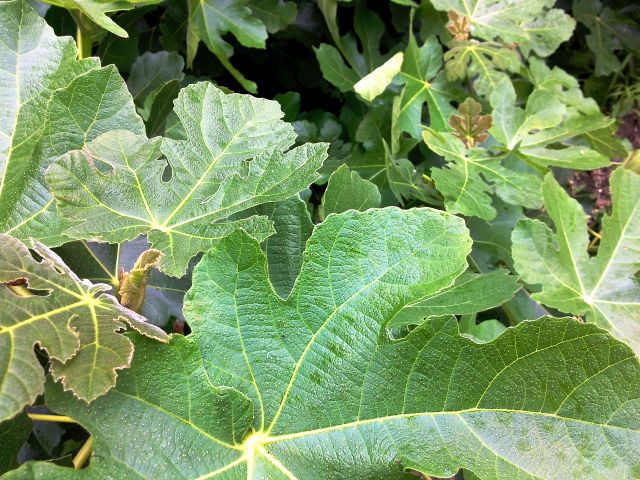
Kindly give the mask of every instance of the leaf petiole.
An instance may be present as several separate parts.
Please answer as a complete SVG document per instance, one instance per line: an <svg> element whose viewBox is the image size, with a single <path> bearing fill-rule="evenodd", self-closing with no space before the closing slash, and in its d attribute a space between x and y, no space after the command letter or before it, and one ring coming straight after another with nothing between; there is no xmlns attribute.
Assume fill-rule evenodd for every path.
<svg viewBox="0 0 640 480"><path fill-rule="evenodd" d="M92 44L91 23L85 19L85 16L79 11L71 9L69 12L73 18L77 26L76 35L76 41L78 52L78 61L92 56Z"/></svg>
<svg viewBox="0 0 640 480"><path fill-rule="evenodd" d="M49 414L45 414L27 413L28 416L31 420L38 421L56 422L63 423L78 423L74 419L68 416L55 415Z"/></svg>
<svg viewBox="0 0 640 480"><path fill-rule="evenodd" d="M92 451L93 444L94 440L93 436L89 436L89 437L82 447L80 449L72 461L75 469L81 469L86 463Z"/></svg>

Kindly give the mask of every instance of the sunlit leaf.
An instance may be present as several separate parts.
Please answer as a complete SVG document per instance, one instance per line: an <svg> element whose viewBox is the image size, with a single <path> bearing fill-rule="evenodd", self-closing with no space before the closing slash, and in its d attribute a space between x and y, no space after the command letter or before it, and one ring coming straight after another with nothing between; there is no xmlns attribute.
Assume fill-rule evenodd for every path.
<svg viewBox="0 0 640 480"><path fill-rule="evenodd" d="M58 156L75 149L80 149L102 133L116 129L127 130L139 134L144 132L144 125L138 116L125 84L113 66L101 68L96 58L76 60L77 51L73 40L68 37L57 38L46 23L26 2L15 0L0 3L0 112L0 231L24 240L33 237L49 245L58 245L67 239L62 234L64 225L56 210L44 179L44 171Z"/></svg>
<svg viewBox="0 0 640 480"><path fill-rule="evenodd" d="M11 418L43 392L44 372L33 350L36 344L46 351L51 360L50 369L54 378L61 381L66 389L72 390L77 397L87 401L93 400L115 385L116 371L129 366L133 353L133 344L119 332L127 325L155 339L166 341L166 334L135 313L121 306L113 296L103 293L109 286L79 279L53 252L38 242L33 242L32 247L43 260L38 261L33 258L26 246L16 239L0 234L0 303L3 312L0 322L0 419ZM23 289L17 293L11 286L19 286Z"/></svg>
<svg viewBox="0 0 640 480"><path fill-rule="evenodd" d="M246 95L226 94L209 83L200 83L184 88L176 102L176 111L187 133L187 140L152 139L123 132L110 132L98 138L81 151L76 151L64 156L48 169L47 179L63 215L76 224L65 232L77 239L94 239L114 243L131 240L145 233L152 246L164 253L159 268L172 276L183 276L191 258L199 252L207 250L221 238L237 229L243 229L261 241L274 232L271 222L263 216L243 217L241 213L257 205L290 198L318 178L316 172L326 157L327 144L306 144L287 151L294 141L292 126L280 120L283 115L277 102L259 99Z"/></svg>
<svg viewBox="0 0 640 480"><path fill-rule="evenodd" d="M395 480L415 478L407 469L438 477L450 478L460 468L469 468L485 480L509 480L515 478L632 477L638 466L640 444L634 405L638 400L639 363L632 351L597 327L568 319L545 318L522 323L483 345L458 334L456 319L441 317L425 323L400 340L389 339L384 324L398 309L446 286L464 270L470 242L461 219L429 209L404 210L388 209L332 215L316 229L308 243L301 273L288 301L275 296L268 279L266 260L257 242L239 232L221 242L197 267L187 310L194 332L188 339L176 335L167 347L136 338L137 353L133 368L123 373L116 389L87 407L52 385L46 399L60 413L73 415L96 438L94 458L87 469L73 471L45 463L29 463L16 472L13 478L96 478L105 477L262 479L382 478ZM161 439L171 437L169 450Z"/></svg>
<svg viewBox="0 0 640 480"><path fill-rule="evenodd" d="M550 173L546 177L543 188L545 206L555 226L555 232L538 220L525 219L520 221L513 233L513 253L516 269L524 280L536 291L532 296L535 300L564 312L581 315L607 329L633 347L636 351L640 351L640 285L637 280L640 266L640 176L629 170L619 167L611 176L613 211L603 219L602 237L597 256L590 258L587 252L588 239L586 218L582 207L566 193Z"/></svg>

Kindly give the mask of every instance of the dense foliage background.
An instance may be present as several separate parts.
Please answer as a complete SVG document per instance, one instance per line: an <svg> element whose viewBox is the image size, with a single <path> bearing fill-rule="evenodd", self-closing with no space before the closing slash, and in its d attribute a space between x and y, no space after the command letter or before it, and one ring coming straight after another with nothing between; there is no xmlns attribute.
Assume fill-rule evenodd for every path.
<svg viewBox="0 0 640 480"><path fill-rule="evenodd" d="M632 1L474 0L50 0L0 1L0 240L1 315L0 337L0 475L32 459L78 469L95 478L207 478L234 473L210 464L190 470L175 458L198 464L204 451L219 459L231 454L206 449L180 430L164 431L152 413L113 399L151 391L168 410L189 397L189 424L218 438L217 426L197 419L202 412L230 421L229 445L248 445L245 431L259 432L238 462L259 478L321 478L407 478L458 474L458 478L637 478L640 474L640 366L640 191L640 13L640 4ZM379 367L384 382L358 380L361 396L356 418L405 414L414 401L439 411L514 407L575 419L561 426L499 416L470 420L481 433L472 441L456 422L363 432L345 439L327 439L282 451L274 444L263 465L252 456L272 440L275 421L294 417L310 431L350 422L348 385ZM315 386L337 364L331 395L293 389L307 349L301 355L269 429L268 384L278 384L275 365L298 348L291 304L309 318L324 318L322 298L351 298L367 292L348 312L327 359L308 368ZM240 324L225 323L234 305L236 319L258 318L278 332L280 351L252 330L247 351ZM73 471L30 462L6 478L76 478ZM365 316L404 346L391 348L359 341ZM484 399L495 379L523 356L535 359L512 374L511 386ZM258 351L269 381L233 369ZM380 256L395 276L378 291L368 291ZM328 420L302 422L303 413L284 406L289 395ZM377 355L365 365L340 363L351 348ZM397 257L423 252L406 270L395 271ZM295 457L290 471L269 454ZM138 442L142 444L114 454L120 441ZM119 333L126 325L146 336ZM167 454L165 470L152 464ZM584 398L572 406L576 389Z"/></svg>

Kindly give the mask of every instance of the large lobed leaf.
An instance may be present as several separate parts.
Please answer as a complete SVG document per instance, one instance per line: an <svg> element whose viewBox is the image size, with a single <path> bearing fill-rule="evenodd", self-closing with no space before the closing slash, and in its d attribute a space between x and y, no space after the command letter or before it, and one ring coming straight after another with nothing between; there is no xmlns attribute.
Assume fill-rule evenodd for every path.
<svg viewBox="0 0 640 480"><path fill-rule="evenodd" d="M67 37L58 38L46 23L24 0L0 2L0 110L0 231L24 240L34 237L49 245L59 244L66 240L62 233L64 224L53 206L53 201L44 180L44 171L57 157L71 150L82 148L90 141L106 131L124 129L138 134L144 132L144 125L138 116L125 84L113 66L100 68L96 58L76 61L77 52L73 40Z"/></svg>
<svg viewBox="0 0 640 480"><path fill-rule="evenodd" d="M47 180L57 200L60 212L75 224L64 233L75 238L92 239L116 243L146 234L151 245L165 253L159 267L169 275L180 276L184 274L191 256L208 249L224 236L241 228L261 241L273 233L272 222L263 216L242 217L243 213L255 206L289 198L317 179L316 172L326 157L327 144L307 144L285 151L294 143L293 127L280 119L283 115L277 102L259 99L246 95L226 94L209 83L199 83L185 88L178 97L175 109L186 132L187 140L152 139L122 131L104 134L79 151L63 156L47 171Z"/></svg>
<svg viewBox="0 0 640 480"><path fill-rule="evenodd" d="M517 73L522 67L521 57L516 51L495 42L479 42L475 40L470 40L465 42L455 42L451 49L446 52L444 56L448 78L452 80L461 80L465 78L474 79L473 87L480 95L489 96L501 82L509 81L509 73Z"/></svg>
<svg viewBox="0 0 640 480"><path fill-rule="evenodd" d="M575 21L561 9L550 8L555 4L554 0L434 0L432 4L437 10L454 11L467 17L473 28L472 35L485 40L499 39L507 43L515 43L526 52L534 51L538 56L547 56L554 52L560 44L570 38L575 27Z"/></svg>
<svg viewBox="0 0 640 480"><path fill-rule="evenodd" d="M597 256L590 258L587 251L588 237L585 213L579 203L570 198L549 172L543 185L543 191L545 206L555 226L555 233L539 220L524 219L519 221L512 235L515 268L526 282L532 285L541 285L540 291L532 295L534 299L564 312L581 315L605 328L640 352L640 286L637 281L640 268L640 176L629 170L619 168L610 176L613 212L603 219L602 239Z"/></svg>
<svg viewBox="0 0 640 480"><path fill-rule="evenodd" d="M409 132L413 138L420 139L422 120L422 112L424 104L428 104L430 127L438 131L448 130L448 119L455 109L449 104L454 90L453 85L447 82L442 71L443 54L442 48L435 37L429 37L420 48L414 36L411 31L405 55L401 73L405 86L402 92L398 113L398 125L401 130Z"/></svg>
<svg viewBox="0 0 640 480"><path fill-rule="evenodd" d="M188 0L187 41L187 65L191 67L200 42L204 42L209 49L242 86L246 90L254 93L258 90L255 82L247 79L231 64L230 58L233 54L233 46L223 38L227 34L232 34L244 47L259 48L264 49L268 32L274 32L281 29L294 20L296 13L296 3L279 0Z"/></svg>
<svg viewBox="0 0 640 480"><path fill-rule="evenodd" d="M257 242L238 231L207 254L197 268L186 311L194 330L190 338L174 337L168 346L158 346L138 337L134 366L121 375L117 388L87 407L52 384L46 398L53 409L75 416L96 438L95 451L89 468L75 471L44 463L27 463L10 478L132 478L319 479L323 478L410 479L412 470L447 478L463 466L484 479L630 478L639 472L640 442L637 419L639 363L631 350L596 327L567 319L546 318L522 323L489 343L479 344L458 334L455 319L442 317L424 323L400 341L388 338L385 324L398 309L446 286L464 270L471 242L461 219L430 209L403 210L389 209L334 214L316 228L307 245L302 270L291 296L285 301L275 295L268 280L266 259Z"/></svg>
<svg viewBox="0 0 640 480"><path fill-rule="evenodd" d="M155 339L166 341L167 337L163 331L146 322L144 318L118 304L115 298L102 292L110 289L108 285L91 283L80 279L63 263L57 255L40 243L34 241L32 247L43 260L38 262L33 258L25 245L10 236L0 234L0 305L3 313L0 319L0 420L12 417L44 391L44 372L33 351L35 344L46 350L51 360L50 369L54 378L62 381L64 387L83 400L90 401L103 394L116 383L116 370L128 367L133 354L133 344L118 332L128 325Z"/></svg>
<svg viewBox="0 0 640 480"><path fill-rule="evenodd" d="M443 194L448 211L490 220L496 216L496 210L493 206L491 194L495 192L504 200L513 204L535 205L539 203L539 181L536 176L525 171L515 173L503 159L481 148L468 149L460 139L448 132L438 133L427 127L423 132L424 141L432 151L443 157L447 162L443 168L433 166L431 174L439 191Z"/></svg>

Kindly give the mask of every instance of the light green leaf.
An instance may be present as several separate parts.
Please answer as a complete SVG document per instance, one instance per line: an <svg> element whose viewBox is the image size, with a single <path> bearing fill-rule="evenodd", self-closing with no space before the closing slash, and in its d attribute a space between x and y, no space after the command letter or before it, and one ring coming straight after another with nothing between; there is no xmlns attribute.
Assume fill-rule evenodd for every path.
<svg viewBox="0 0 640 480"><path fill-rule="evenodd" d="M236 94L225 94L210 83L200 83L184 88L176 102L176 111L187 133L187 140L151 139L122 132L111 132L98 138L81 151L76 151L62 157L48 169L47 180L58 202L58 209L67 218L77 223L65 232L74 238L89 239L118 243L146 233L151 245L165 254L159 268L174 277L183 275L191 258L199 252L207 250L222 237L241 227L261 241L273 233L271 221L261 216L242 217L242 212L257 205L290 198L318 178L316 172L326 157L327 144L308 144L286 151L294 142L293 127L280 119L283 115L277 102Z"/></svg>
<svg viewBox="0 0 640 480"><path fill-rule="evenodd" d="M328 184L322 199L321 209L323 218L332 213L340 213L352 209L360 211L364 211L370 208L376 208L380 207L381 201L381 195L376 185L366 180L361 178L357 172L351 172L346 165L343 165L333 173L329 179Z"/></svg>
<svg viewBox="0 0 640 480"><path fill-rule="evenodd" d="M107 13L132 9L140 6L158 4L164 0L46 0L47 3L62 7L68 10L76 10L85 15L92 21L99 26L112 33L120 37L128 38L128 33L108 16Z"/></svg>
<svg viewBox="0 0 640 480"><path fill-rule="evenodd" d="M458 334L456 319L440 317L425 323L397 342L385 335L386 322L398 309L448 285L465 267L470 241L461 219L430 209L400 210L394 208L333 215L317 227L307 244L302 271L291 295L286 302L275 295L267 278L267 262L257 242L239 231L206 254L194 273L194 284L186 311L194 332L187 338L175 337L168 346L157 346L138 338L134 367L123 374L117 388L87 407L54 387L47 390L47 402L60 413L73 415L96 438L94 458L87 469L73 471L45 463L27 463L13 478L102 478L106 476L151 478L302 479L349 478L407 480L414 477L408 469L439 477L451 477L460 467L472 470L485 480L528 478L562 479L585 475L595 479L630 478L637 469L640 456L637 410L640 365L631 350L595 326L566 319L543 318L510 328L491 343L479 344ZM172 449L156 440L171 435Z"/></svg>
<svg viewBox="0 0 640 480"><path fill-rule="evenodd" d="M390 0L394 3L406 6L416 7L420 6L417 3L412 0Z"/></svg>
<svg viewBox="0 0 640 480"><path fill-rule="evenodd" d="M36 238L51 246L64 241L62 220L53 207L53 201L44 180L44 171L57 157L71 150L83 148L87 143L102 133L114 129L121 129L143 134L144 125L138 116L125 84L113 66L100 68L96 58L76 61L77 50L69 37L57 38L43 19L24 1L0 2L0 109L3 113L0 117L0 231L22 239Z"/></svg>
<svg viewBox="0 0 640 480"><path fill-rule="evenodd" d="M420 325L429 317L444 315L465 315L477 313L496 307L510 300L521 287L517 281L517 277L510 275L508 270L500 269L484 274L467 272L457 278L454 285L439 292L428 296L416 303L405 307L396 314L389 323L389 327L394 327L406 325Z"/></svg>
<svg viewBox="0 0 640 480"><path fill-rule="evenodd" d="M532 295L535 300L564 312L581 315L607 329L633 347L636 351L640 351L640 286L637 279L640 263L640 176L623 168L618 168L611 176L611 184L613 208L612 214L603 219L602 239L596 257L590 258L587 252L588 238L586 216L580 205L570 197L554 179L552 174L547 174L543 187L545 206L555 226L555 233L539 220L521 220L513 233L513 255L516 269L527 284L543 286L539 292Z"/></svg>
<svg viewBox="0 0 640 480"><path fill-rule="evenodd" d="M78 278L60 259L57 255L43 245L34 241L31 246L43 260L36 262L25 245L10 236L0 234L0 303L3 314L0 320L0 420L11 418L43 392L44 372L33 350L34 345L38 344L47 352L51 360L50 370L56 380L61 380L65 388L73 391L76 396L86 401L93 400L115 385L116 371L129 366L133 352L133 344L119 333L127 324L139 331L158 340L166 340L166 334L135 313L119 305L115 298L102 292L111 288L103 284L94 284Z"/></svg>
<svg viewBox="0 0 640 480"><path fill-rule="evenodd" d="M357 82L353 87L356 92L367 101L371 101L383 93L395 77L400 72L403 62L404 55L403 52L398 52L384 63L375 69Z"/></svg>
<svg viewBox="0 0 640 480"><path fill-rule="evenodd" d="M402 93L398 115L399 128L403 131L410 133L413 138L420 139L422 132L422 113L424 102L428 104L430 127L437 131L443 131L448 130L448 118L455 110L449 103L452 99L453 85L447 82L441 70L443 62L443 55L442 48L435 37L429 37L420 48L413 34L410 34L409 41L402 66L401 77L404 81L405 85Z"/></svg>
<svg viewBox="0 0 640 480"><path fill-rule="evenodd" d="M506 43L516 43L526 53L533 51L540 56L546 57L555 51L559 45L570 38L575 27L575 21L567 14L563 10L551 8L555 2L546 0L433 0L432 4L437 10L446 11L455 11L467 17L473 28L472 35L487 41L498 39Z"/></svg>
<svg viewBox="0 0 640 480"><path fill-rule="evenodd" d="M457 80L468 78L474 78L474 87L479 94L489 96L501 82L509 81L509 76L504 72L517 73L521 67L521 59L517 51L493 42L478 42L474 40L457 43L449 50L444 55L446 71L450 80Z"/></svg>
<svg viewBox="0 0 640 480"><path fill-rule="evenodd" d="M188 20L187 47L187 66L191 68L200 42L204 42L208 49L217 57L220 62L234 77L245 90L254 93L258 90L255 83L245 78L230 62L230 58L233 54L233 46L222 37L230 32L243 46L264 49L267 36L267 28L257 15L253 15L250 5L250 0L188 0L189 13Z"/></svg>
<svg viewBox="0 0 640 480"><path fill-rule="evenodd" d="M535 57L529 58L529 79L534 86L536 90L542 90L550 93L566 106L570 113L578 112L585 115L595 115L600 114L600 110L596 102L591 98L585 98L579 83L577 79L558 67L549 68L543 60Z"/></svg>
<svg viewBox="0 0 640 480"><path fill-rule="evenodd" d="M492 341L507 330L505 326L497 320L493 319L489 319L476 324L471 325L469 329L465 330L460 332L479 343L486 343ZM467 477L466 472L465 474L465 480Z"/></svg>
<svg viewBox="0 0 640 480"><path fill-rule="evenodd" d="M593 120L598 120L596 124L602 122L602 115L597 103L591 98L585 98L579 83L577 79L558 67L549 68L543 60L533 57L529 61L529 78L537 91L542 90L550 93L566 106L568 116L575 116L583 115ZM615 136L616 126L613 121L600 128L586 131L581 135L590 144L591 148L608 158L625 157L627 154L627 150L622 141Z"/></svg>
<svg viewBox="0 0 640 480"><path fill-rule="evenodd" d="M611 125L595 130L585 132L584 136L590 143L592 148L601 154L608 158L625 158L629 153L627 148L620 138L616 137L617 125L614 123L609 124Z"/></svg>
<svg viewBox="0 0 640 480"><path fill-rule="evenodd" d="M505 149L515 153L535 166L545 167L554 166L584 170L598 168L609 164L609 159L597 151L585 146L571 144L571 139L608 127L613 123L613 119L606 117L600 113L585 115L572 108L568 108L555 93L544 88L534 90L529 97L524 110L515 105L516 94L510 82L501 82L490 96L493 107L493 126L490 132Z"/></svg>
<svg viewBox="0 0 640 480"><path fill-rule="evenodd" d="M431 175L437 188L444 196L446 209L451 212L491 220L496 216L496 211L492 204L491 196L494 192L509 203L528 205L534 207L540 204L539 178L534 174L524 171L515 173L512 168L507 167L500 156L495 156L481 148L467 149L461 140L452 134L445 132L438 133L426 127L423 133L424 141L430 149L448 161L443 168L432 167Z"/></svg>
<svg viewBox="0 0 640 480"><path fill-rule="evenodd" d="M127 85L136 105L142 105L147 97L161 87L172 80L182 81L184 77L183 69L184 67L184 62L181 56L174 52L158 51L160 52L146 52L137 58L133 64L127 81Z"/></svg>

